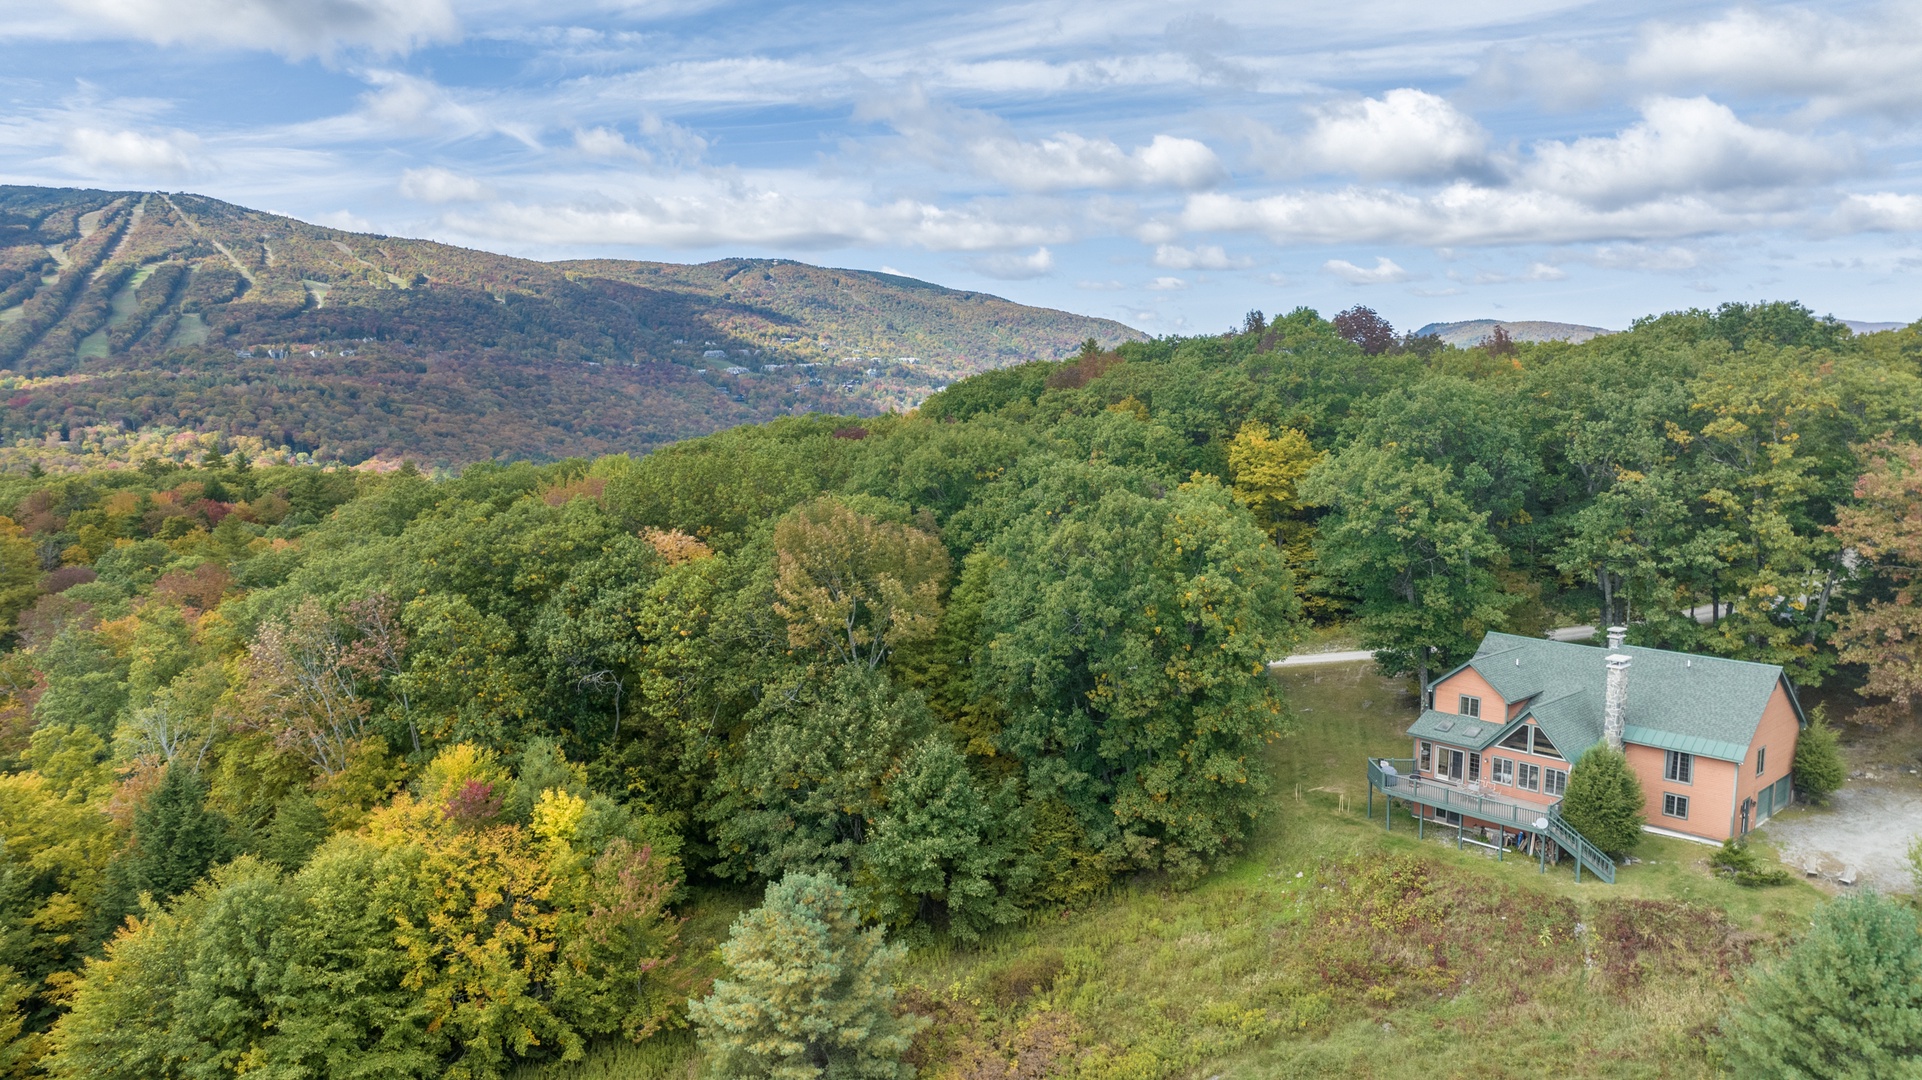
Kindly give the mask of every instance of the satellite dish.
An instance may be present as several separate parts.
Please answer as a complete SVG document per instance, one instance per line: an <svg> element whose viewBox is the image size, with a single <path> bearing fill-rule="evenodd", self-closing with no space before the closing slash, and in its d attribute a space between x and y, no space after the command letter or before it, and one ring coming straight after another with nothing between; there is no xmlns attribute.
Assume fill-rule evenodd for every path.
<svg viewBox="0 0 1922 1080"><path fill-rule="evenodd" d="M1549 821L1544 817L1538 817L1533 823L1534 829L1538 831L1545 831L1548 827Z"/></svg>

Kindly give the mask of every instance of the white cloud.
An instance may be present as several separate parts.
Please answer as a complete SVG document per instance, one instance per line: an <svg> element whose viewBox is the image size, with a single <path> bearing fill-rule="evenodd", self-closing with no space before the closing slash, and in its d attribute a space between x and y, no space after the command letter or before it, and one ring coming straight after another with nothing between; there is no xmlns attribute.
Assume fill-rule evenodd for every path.
<svg viewBox="0 0 1922 1080"><path fill-rule="evenodd" d="M1587 253L1581 260L1598 267L1608 269L1622 269L1650 272L1679 272L1697 269L1705 260L1696 249L1673 245L1659 246L1639 244L1611 244L1601 246Z"/></svg>
<svg viewBox="0 0 1922 1080"><path fill-rule="evenodd" d="M1148 283L1146 287L1151 290L1160 291L1176 291L1188 288L1188 282L1181 278L1172 276L1160 276Z"/></svg>
<svg viewBox="0 0 1922 1080"><path fill-rule="evenodd" d="M1488 134L1479 124L1440 97L1416 89L1404 88L1390 90L1380 98L1368 98L1325 108L1303 143L1306 151L1320 166L1370 179L1426 179L1447 177L1481 169L1487 154Z"/></svg>
<svg viewBox="0 0 1922 1080"><path fill-rule="evenodd" d="M457 38L459 24L447 0L165 0L60 0L64 7L87 24L163 45L259 48L295 57L331 54L343 49L364 48L380 53L403 53L424 44Z"/></svg>
<svg viewBox="0 0 1922 1080"><path fill-rule="evenodd" d="M1922 106L1922 67L1915 60L1922 47L1922 13L1913 4L1893 3L1855 20L1806 9L1760 10L1742 7L1712 20L1692 24L1660 23L1648 27L1626 67L1630 75L1646 84L1660 86L1699 86L1803 98L1811 120L1852 112L1912 113Z"/></svg>
<svg viewBox="0 0 1922 1080"><path fill-rule="evenodd" d="M1351 284L1360 285L1390 284L1408 281L1413 275L1387 257L1378 256L1374 268L1364 268L1346 260L1332 259L1322 264L1322 270Z"/></svg>
<svg viewBox="0 0 1922 1080"><path fill-rule="evenodd" d="M1159 244L1152 259L1155 265L1173 270L1206 269L1217 270L1242 269L1252 265L1252 260L1245 257L1230 257L1222 246L1216 245L1202 245L1192 248L1169 244Z"/></svg>
<svg viewBox="0 0 1922 1080"><path fill-rule="evenodd" d="M909 246L948 251L986 251L1059 243L1072 238L1072 231L1057 219L1046 223L1007 218L992 206L945 207L909 199L876 204L847 194L780 191L781 183L755 184L735 179L684 179L676 190L637 195L615 204L604 198L582 203L495 203L482 212L453 212L443 219L446 228L474 238L501 239L520 245L650 245L693 248L743 244L775 248L820 249L846 246Z"/></svg>
<svg viewBox="0 0 1922 1080"><path fill-rule="evenodd" d="M989 255L970 260L970 264L976 271L992 277L1007 280L1025 280L1045 276L1053 271L1055 264L1053 255L1047 247L1041 246L1029 255L1007 254Z"/></svg>
<svg viewBox="0 0 1922 1080"><path fill-rule="evenodd" d="M1616 136L1534 144L1532 161L1522 170L1522 180L1530 187L1563 195L1597 207L1616 208L1671 194L1796 187L1831 178L1853 167L1854 154L1847 145L1746 125L1726 106L1699 96L1691 99L1655 98L1642 106L1643 119Z"/></svg>
<svg viewBox="0 0 1922 1080"><path fill-rule="evenodd" d="M70 159L88 169L147 177L183 178L203 173L206 169L199 139L190 133L175 131L156 136L128 130L109 131L91 127L80 127L70 132L65 139L65 148Z"/></svg>
<svg viewBox="0 0 1922 1080"><path fill-rule="evenodd" d="M599 159L630 159L645 162L651 160L646 151L629 143L623 134L611 128L602 127L577 130L574 134L575 148L587 157Z"/></svg>
<svg viewBox="0 0 1922 1080"><path fill-rule="evenodd" d="M403 171L398 187L402 196L422 202L437 203L476 201L491 197L492 193L486 184L476 179L458 174L437 165Z"/></svg>
<svg viewBox="0 0 1922 1080"><path fill-rule="evenodd" d="M1884 192L1865 194L1851 194L1843 199L1828 222L1826 231L1843 232L1909 232L1922 231L1922 196Z"/></svg>
<svg viewBox="0 0 1922 1080"><path fill-rule="evenodd" d="M374 231L372 222L346 209L342 209L337 211L316 215L314 219L316 223L344 231L366 233Z"/></svg>
<svg viewBox="0 0 1922 1080"><path fill-rule="evenodd" d="M976 170L1020 190L1041 192L1079 189L1150 188L1200 189L1213 185L1226 174L1217 154L1200 141L1157 134L1149 144L1127 152L1112 141L1065 132L1036 141L1024 141L1005 135L973 140L965 149Z"/></svg>

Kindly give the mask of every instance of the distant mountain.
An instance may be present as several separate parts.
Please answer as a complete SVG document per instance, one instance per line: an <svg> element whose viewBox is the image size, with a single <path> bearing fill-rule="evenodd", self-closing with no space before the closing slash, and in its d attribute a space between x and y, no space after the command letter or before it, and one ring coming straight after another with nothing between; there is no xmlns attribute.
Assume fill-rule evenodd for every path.
<svg viewBox="0 0 1922 1080"><path fill-rule="evenodd" d="M1865 334L1900 329L1911 324L1904 322L1878 322L1843 319L1840 321L1856 334Z"/></svg>
<svg viewBox="0 0 1922 1080"><path fill-rule="evenodd" d="M1614 332L1604 328L1559 322L1527 320L1520 321L1481 319L1443 323L1429 323L1415 332L1419 335L1434 335L1453 346L1468 347L1480 344L1491 335L1498 324L1503 327L1515 341L1531 342L1561 340L1577 343Z"/></svg>
<svg viewBox="0 0 1922 1080"><path fill-rule="evenodd" d="M0 187L0 443L99 440L114 431L218 431L330 461L409 457L441 464L501 457L547 458L628 451L796 411L864 413L909 406L952 379L996 367L1071 353L1088 337L1108 345L1145 336L1120 324L886 274L815 267L791 261L734 259L696 265L600 260L542 263L430 242L340 231L188 194Z"/></svg>

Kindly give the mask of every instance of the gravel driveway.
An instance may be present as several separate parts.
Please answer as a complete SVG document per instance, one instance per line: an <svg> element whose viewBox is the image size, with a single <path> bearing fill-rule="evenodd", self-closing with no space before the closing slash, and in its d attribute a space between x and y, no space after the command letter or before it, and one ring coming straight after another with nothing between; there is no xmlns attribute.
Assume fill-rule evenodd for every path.
<svg viewBox="0 0 1922 1080"><path fill-rule="evenodd" d="M1813 871L1835 883L1853 879L1856 888L1871 887L1884 892L1914 892L1905 855L1912 840L1922 833L1922 784L1912 779L1852 780L1822 808L1795 806L1765 824L1758 832L1775 845L1783 862L1790 867Z"/></svg>

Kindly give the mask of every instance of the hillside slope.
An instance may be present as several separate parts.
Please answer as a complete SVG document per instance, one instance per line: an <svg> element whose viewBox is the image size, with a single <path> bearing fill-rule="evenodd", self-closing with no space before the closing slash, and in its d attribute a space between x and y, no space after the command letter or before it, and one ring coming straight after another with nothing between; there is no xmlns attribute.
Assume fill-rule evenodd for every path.
<svg viewBox="0 0 1922 1080"><path fill-rule="evenodd" d="M543 263L423 241L345 232L187 194L0 187L0 440L98 441L114 432L188 429L246 436L321 460L414 457L437 463L630 451L796 410L865 413L909 406L953 378L1017 362L1061 356L1090 336L1108 344L1143 337L1124 325L878 273L820 268L782 260L726 260L694 266L608 260Z"/></svg>
<svg viewBox="0 0 1922 1080"><path fill-rule="evenodd" d="M1502 326L1514 340L1526 342L1561 340L1577 343L1614 332L1604 328L1550 321L1530 320L1518 321L1482 319L1443 323L1429 323L1415 332L1419 335L1433 335L1450 345L1465 348L1477 346L1490 336L1497 325Z"/></svg>

